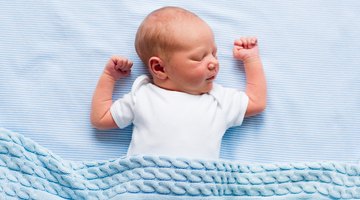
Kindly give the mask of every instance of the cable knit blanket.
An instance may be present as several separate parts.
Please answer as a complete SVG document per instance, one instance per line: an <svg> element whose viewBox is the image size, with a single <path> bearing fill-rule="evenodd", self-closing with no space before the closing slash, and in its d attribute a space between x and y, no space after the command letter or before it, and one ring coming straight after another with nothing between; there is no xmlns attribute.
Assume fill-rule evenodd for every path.
<svg viewBox="0 0 360 200"><path fill-rule="evenodd" d="M276 199L360 199L360 165L356 163L329 162L289 163L268 164L246 163L225 160L213 161L179 159L163 157L147 156L126 157L105 161L98 161L76 162L64 160L49 151L28 138L5 129L0 129L0 199L204 199L255 199L261 198Z"/></svg>

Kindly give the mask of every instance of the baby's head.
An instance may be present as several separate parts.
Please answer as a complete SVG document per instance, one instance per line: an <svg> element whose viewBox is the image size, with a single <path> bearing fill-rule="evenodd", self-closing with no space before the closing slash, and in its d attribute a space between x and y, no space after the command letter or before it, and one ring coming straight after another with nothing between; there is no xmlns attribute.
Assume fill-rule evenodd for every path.
<svg viewBox="0 0 360 200"><path fill-rule="evenodd" d="M164 7L150 13L143 21L139 27L136 35L135 44L136 51L141 59L146 66L150 58L155 55L159 56L160 55L166 58L170 57L169 55L178 48L179 44L179 38L176 38L174 34L177 30L176 29L177 24L182 21L187 20L202 20L193 13L184 9L176 7Z"/></svg>
<svg viewBox="0 0 360 200"><path fill-rule="evenodd" d="M136 50L140 58L148 68L153 78L154 84L165 89L172 90L194 94L200 94L208 92L212 87L212 82L217 74L218 70L218 62L216 56L216 46L212 30L203 20L193 13L184 9L176 7L165 7L154 11L146 17L140 26L136 34L135 45Z"/></svg>

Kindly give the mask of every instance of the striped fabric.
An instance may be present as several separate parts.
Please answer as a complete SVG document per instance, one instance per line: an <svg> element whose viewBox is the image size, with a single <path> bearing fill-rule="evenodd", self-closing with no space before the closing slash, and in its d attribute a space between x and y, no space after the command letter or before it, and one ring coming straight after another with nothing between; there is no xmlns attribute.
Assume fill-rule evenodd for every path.
<svg viewBox="0 0 360 200"><path fill-rule="evenodd" d="M328 160L333 161L358 161L360 153L360 55L360 1L355 0L339 1L312 0L296 1L254 1L250 0L236 1L184 1L180 2L162 1L0 1L0 127L20 133L32 139L64 159L73 160L104 160L125 156L131 137L131 126L123 130L99 131L92 128L89 122L89 113L92 94L98 79L108 58L114 54L127 56L134 61L134 68L131 76L118 82L113 98L117 98L129 91L133 80L145 71L134 50L133 43L136 29L146 14L155 9L167 5L177 5L193 11L210 24L216 36L221 70L217 82L228 87L245 88L244 72L241 64L232 59L232 47L234 39L246 35L254 35L258 38L268 84L268 106L266 111L260 115L245 120L243 126L230 129L223 138L221 157L225 159L240 160L246 162L294 162Z"/></svg>

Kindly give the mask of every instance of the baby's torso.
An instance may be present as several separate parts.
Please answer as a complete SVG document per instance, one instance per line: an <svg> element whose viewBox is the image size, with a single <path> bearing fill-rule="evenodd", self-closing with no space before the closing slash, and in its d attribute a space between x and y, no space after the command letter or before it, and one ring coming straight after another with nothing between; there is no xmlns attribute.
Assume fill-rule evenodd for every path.
<svg viewBox="0 0 360 200"><path fill-rule="evenodd" d="M177 157L183 157L209 159L215 159L219 157L220 151L221 140L227 128L241 125L245 114L248 102L248 98L246 94L235 89L229 88L225 88L219 85L215 84L209 94L197 95L191 95L185 93L165 90L152 84L147 76L144 75L137 78L134 83L131 92L114 102L111 108L111 113L115 122L120 128L124 128L132 123L134 126L131 143L128 151L128 155L159 155Z"/></svg>
<svg viewBox="0 0 360 200"><path fill-rule="evenodd" d="M134 108L134 126L133 135L128 154L132 155L137 154L149 154L173 156L181 155L185 157L202 158L218 158L220 151L220 146L222 137L226 130L227 126L224 114L219 107L218 101L211 94L197 95L192 95L180 92L168 91L157 87L149 83L138 90L136 94L136 102Z"/></svg>

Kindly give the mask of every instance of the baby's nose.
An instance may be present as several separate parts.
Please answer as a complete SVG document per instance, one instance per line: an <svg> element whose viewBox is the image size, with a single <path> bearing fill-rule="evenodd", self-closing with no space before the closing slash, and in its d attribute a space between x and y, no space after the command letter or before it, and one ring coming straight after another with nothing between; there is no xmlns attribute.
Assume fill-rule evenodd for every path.
<svg viewBox="0 0 360 200"><path fill-rule="evenodd" d="M219 64L217 59L215 57L209 64L208 66L209 70L212 70L216 69Z"/></svg>

